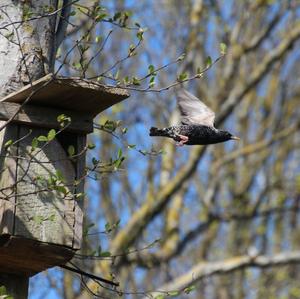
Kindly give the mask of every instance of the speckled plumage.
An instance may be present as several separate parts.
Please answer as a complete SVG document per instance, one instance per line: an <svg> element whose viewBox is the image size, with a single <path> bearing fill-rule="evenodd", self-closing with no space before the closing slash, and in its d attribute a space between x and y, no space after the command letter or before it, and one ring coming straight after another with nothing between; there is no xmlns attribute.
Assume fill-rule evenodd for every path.
<svg viewBox="0 0 300 299"><path fill-rule="evenodd" d="M180 89L177 94L177 102L181 115L181 125L173 126L166 128L159 129L154 127L150 128L150 136L158 136L171 138L178 142L178 145L183 146L184 144L189 145L205 145L218 143L227 141L228 140L237 140L240 139L225 131L216 129L214 126L215 113L197 98L185 90L184 89Z"/></svg>
<svg viewBox="0 0 300 299"><path fill-rule="evenodd" d="M231 139L232 135L225 131L218 130L214 128L206 126L198 125L180 125L176 126L172 126L167 128L159 129L152 127L150 130L150 136L158 136L171 138L178 142L182 139L178 135L188 136L188 141L184 144L189 145L205 145L218 143L226 141Z"/></svg>

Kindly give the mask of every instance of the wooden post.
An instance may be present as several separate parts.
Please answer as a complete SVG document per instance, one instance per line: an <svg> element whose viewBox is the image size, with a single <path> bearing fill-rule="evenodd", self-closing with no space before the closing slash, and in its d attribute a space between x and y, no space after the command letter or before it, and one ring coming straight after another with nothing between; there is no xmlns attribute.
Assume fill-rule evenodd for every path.
<svg viewBox="0 0 300 299"><path fill-rule="evenodd" d="M13 297L13 299L26 299L28 295L29 278L25 276L22 276L14 274L10 274L0 273L0 287L4 286L7 292L7 295L9 295Z"/></svg>
<svg viewBox="0 0 300 299"><path fill-rule="evenodd" d="M50 74L15 92L0 100L0 126L5 125L5 121L16 115L13 119L0 133L0 284L5 286L9 294L15 299L26 298L28 283L28 277L52 267L64 264L69 261L80 248L82 239L83 198L77 195L84 193L86 134L93 132L93 119L98 113L127 98L129 94L123 89L107 87L92 81L73 78L57 78ZM70 123L56 136L56 132L61 129L56 117L63 114L70 119ZM69 157L68 150L71 145L74 152L73 157ZM51 139L47 139L50 130L55 131ZM59 187L51 185L54 177L54 182L60 181ZM30 97L29 104L21 104Z"/></svg>

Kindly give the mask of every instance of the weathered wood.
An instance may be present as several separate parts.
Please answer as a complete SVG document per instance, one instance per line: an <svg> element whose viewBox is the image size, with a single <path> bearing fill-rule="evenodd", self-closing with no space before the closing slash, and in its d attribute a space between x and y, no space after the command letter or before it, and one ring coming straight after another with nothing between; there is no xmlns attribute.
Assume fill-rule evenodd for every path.
<svg viewBox="0 0 300 299"><path fill-rule="evenodd" d="M76 187L76 194L84 194L84 188L85 178L86 170L85 172L86 164L85 166L86 160L86 156L84 150L86 146L86 135L78 135L77 143L78 153L82 153L77 157L77 161L76 165L77 169L77 175L76 180L79 182ZM81 248L83 229L83 218L84 200L84 196L77 198L74 212L75 216L74 231L74 238L73 249L79 249Z"/></svg>
<svg viewBox="0 0 300 299"><path fill-rule="evenodd" d="M78 78L72 78L54 77L52 73L46 76L36 81L31 85L27 85L18 91L10 94L2 99L1 102L9 102L22 103L28 98L30 98L29 103L43 106L52 107L70 110L79 111L83 113L87 113L94 118L99 113L119 102L129 97L129 93L124 89L112 87L108 87L97 82Z"/></svg>
<svg viewBox="0 0 300 299"><path fill-rule="evenodd" d="M26 276L4 273L0 273L0 286L4 286L6 288L7 294L8 295L12 296L13 299L23 299L27 298L28 294L29 278Z"/></svg>
<svg viewBox="0 0 300 299"><path fill-rule="evenodd" d="M17 103L7 102L0 102L0 120L8 120L17 113L17 114L14 118L13 122L35 126L39 127L53 129L51 128L60 129L57 119L58 116L63 114L71 118L71 123L63 130L68 131L82 133L91 133L93 130L93 119L89 116L87 114L81 113L75 111L58 109L48 107L44 107L33 105L26 105L20 110L21 105Z"/></svg>
<svg viewBox="0 0 300 299"><path fill-rule="evenodd" d="M48 130L42 129L36 129L30 133L30 128L21 126L19 138L30 135L19 142L19 156L23 158L18 160L17 179L16 207L15 224L14 234L39 240L43 242L53 243L72 247L73 239L74 208L69 206L74 204L73 196L74 192L75 169L72 163L68 157L66 151L57 139L52 140L47 146L40 144L33 153L31 147L32 139L41 135L46 135ZM66 190L71 193L66 195L51 188L48 183L52 177L57 177L58 172L63 176Z"/></svg>
<svg viewBox="0 0 300 299"><path fill-rule="evenodd" d="M22 1L8 0L1 0L0 25L1 30L0 39L0 51L1 55L0 62L0 96L10 93L17 90L30 82L43 76L53 69L54 61L54 45L57 20L58 14L49 15L45 18L35 18L29 22L22 22L25 12L30 11L36 16L41 16L46 14L45 7L53 8L57 7L57 0Z"/></svg>
<svg viewBox="0 0 300 299"><path fill-rule="evenodd" d="M84 191L86 134L93 131L93 117L110 106L123 100L129 96L126 90L115 88L109 88L98 83L76 78L54 78L51 74L38 80L16 92L7 96L0 101L0 125L14 116L13 121L6 126L0 133L0 144L1 148L0 169L0 271L4 273L14 273L32 275L53 266L63 264L73 257L75 250L80 249L82 240L83 220L83 206L84 198L75 196ZM40 136L47 136L50 128L60 128L56 117L63 114L71 118L71 123L68 127L49 142L41 140L35 144L35 149L32 149L32 141ZM68 149L70 145L74 146L75 156L70 159ZM5 144L9 139L15 142L7 150Z"/></svg>
<svg viewBox="0 0 300 299"><path fill-rule="evenodd" d="M66 247L53 244L39 242L39 241L21 237L11 236L8 237L4 236L0 236L0 268L2 273L15 273L15 274L32 276L39 272L54 266L64 264L74 256L75 251ZM6 242L1 242L2 238L7 238Z"/></svg>
<svg viewBox="0 0 300 299"><path fill-rule="evenodd" d="M0 153L0 234L13 234L14 219L15 209L15 187L17 167L17 146L13 145L8 150L5 146L6 142L10 140L18 140L18 127L16 124L12 124L12 125L3 129L0 133L0 144L1 148ZM4 122L0 121L0 127Z"/></svg>
<svg viewBox="0 0 300 299"><path fill-rule="evenodd" d="M47 144L41 141L32 152L32 140L37 137L48 133L48 129L30 127L19 124L11 123L0 132L1 152L0 160L2 172L0 172L0 194L2 198L0 202L0 266L1 272L28 273L34 273L46 269L49 263L41 258L35 259L31 256L25 258L33 259L34 263L28 263L24 269L22 265L24 257L13 248L16 243L11 243L10 250L3 249L3 245L13 236L18 236L22 239L26 239L38 242L45 242L41 249L45 251L45 255L52 252L52 244L67 246L71 249L77 249L81 247L82 236L83 198L75 199L75 194L83 192L84 184L83 180L77 185L75 181L84 178L85 158L86 135L67 132L62 132ZM49 183L52 177L58 176L63 178L62 186L66 188L67 194L52 189ZM73 159L68 158L68 148L70 144L74 146L76 153L82 153ZM9 140L18 141L10 146L8 152L4 145ZM59 257L51 262L51 266L57 265L62 261ZM29 243L33 246L31 250L36 253L36 243ZM17 245L27 251L21 240Z"/></svg>

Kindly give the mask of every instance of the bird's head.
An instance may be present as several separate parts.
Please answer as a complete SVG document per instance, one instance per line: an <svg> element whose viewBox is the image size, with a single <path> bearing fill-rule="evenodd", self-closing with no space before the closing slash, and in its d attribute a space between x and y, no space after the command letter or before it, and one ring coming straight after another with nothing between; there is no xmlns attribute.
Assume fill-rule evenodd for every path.
<svg viewBox="0 0 300 299"><path fill-rule="evenodd" d="M239 137L233 135L227 131L219 130L220 137L221 136L223 137L221 138L225 141L230 140L240 140L240 138L237 138Z"/></svg>

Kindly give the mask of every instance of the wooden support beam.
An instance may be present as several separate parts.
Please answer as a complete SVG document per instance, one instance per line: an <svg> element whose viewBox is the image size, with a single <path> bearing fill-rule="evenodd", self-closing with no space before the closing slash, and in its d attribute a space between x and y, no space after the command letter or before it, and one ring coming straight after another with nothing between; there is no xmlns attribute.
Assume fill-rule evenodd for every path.
<svg viewBox="0 0 300 299"><path fill-rule="evenodd" d="M71 118L71 122L66 129L66 131L74 132L83 133L87 134L93 132L93 119L89 115L75 111L68 110L64 109L59 109L47 107L32 105L25 105L20 109L21 104L10 102L0 102L0 120L8 120L17 113L12 122L26 124L32 126L43 128L47 128L51 129L54 128L59 129L59 124L57 120L57 116L63 114Z"/></svg>
<svg viewBox="0 0 300 299"><path fill-rule="evenodd" d="M0 273L0 287L4 286L6 290L8 295L12 296L13 299L26 299L28 295L29 278L26 276L19 275L13 274Z"/></svg>
<svg viewBox="0 0 300 299"><path fill-rule="evenodd" d="M0 100L2 102L7 102L22 103L28 100L28 104L49 107L54 107L58 109L64 109L76 111L83 113L89 114L92 118L101 112L117 103L118 103L129 97L129 94L127 90L119 88L106 86L97 82L79 78L73 78L55 77L52 73L33 82L32 85L27 85L18 91L11 94Z"/></svg>

